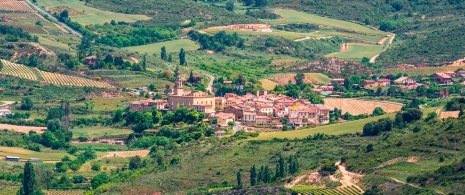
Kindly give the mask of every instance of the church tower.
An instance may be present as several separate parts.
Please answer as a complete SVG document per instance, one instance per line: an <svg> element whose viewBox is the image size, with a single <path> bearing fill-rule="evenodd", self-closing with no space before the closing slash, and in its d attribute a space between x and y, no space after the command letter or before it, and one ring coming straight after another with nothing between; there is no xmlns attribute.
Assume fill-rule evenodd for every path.
<svg viewBox="0 0 465 195"><path fill-rule="evenodd" d="M183 94L183 80L180 75L179 71L179 67L177 65L175 73L176 78L174 88L174 95L177 96L182 96Z"/></svg>

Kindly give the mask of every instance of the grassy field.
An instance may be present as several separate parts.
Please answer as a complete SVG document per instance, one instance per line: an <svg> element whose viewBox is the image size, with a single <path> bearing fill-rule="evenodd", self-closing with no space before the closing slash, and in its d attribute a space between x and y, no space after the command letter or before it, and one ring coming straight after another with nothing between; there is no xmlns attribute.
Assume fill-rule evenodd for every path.
<svg viewBox="0 0 465 195"><path fill-rule="evenodd" d="M262 86L265 90L270 90L274 89L277 84L276 82L275 84L275 82L268 79L260 79L262 80L258 80L261 82Z"/></svg>
<svg viewBox="0 0 465 195"><path fill-rule="evenodd" d="M138 46L128 47L124 48L131 52L148 53L150 54L157 53L157 54L161 52L161 47L165 46L167 50L168 53L175 52L179 52L182 47L183 49L187 51L191 51L199 49L201 47L196 43L194 42L189 39L177 39L179 40L174 40L170 41L155 43L146 45Z"/></svg>
<svg viewBox="0 0 465 195"><path fill-rule="evenodd" d="M356 43L349 43L349 48L347 49L349 50L332 53L325 55L325 57L335 57L345 59L360 59L364 57L370 58L383 51L383 45L366 44Z"/></svg>
<svg viewBox="0 0 465 195"><path fill-rule="evenodd" d="M396 113L390 113L392 114L387 114L379 116L366 118L364 119L352 121L315 127L316 128L309 128L291 131L284 131L268 132L260 133L258 137L251 139L254 140L270 140L274 138L278 138L282 139L286 138L290 139L299 138L304 138L310 135L313 135L317 133L322 133L335 135L339 135L347 133L351 133L362 132L363 127L366 123L379 120L378 119L389 117L394 119ZM423 109L423 116L426 117L427 113L436 111L437 107L432 107Z"/></svg>
<svg viewBox="0 0 465 195"><path fill-rule="evenodd" d="M4 147L0 146L0 156L15 156L19 157L23 160L26 160L32 158L39 158L43 161L59 161L63 157L66 155L71 156L69 157L74 158L73 156L69 155L64 151L49 151L37 152L21 148L13 147Z"/></svg>
<svg viewBox="0 0 465 195"><path fill-rule="evenodd" d="M45 46L50 47L57 47L64 50L68 51L72 48L69 45L59 42L51 40L52 39L47 38L44 36L39 36L39 43Z"/></svg>
<svg viewBox="0 0 465 195"><path fill-rule="evenodd" d="M82 136L85 137L99 137L117 135L127 135L133 132L132 130L128 129L119 129L115 128L98 126L93 126L95 127L76 128L71 130L73 133L73 138L77 138Z"/></svg>
<svg viewBox="0 0 465 195"><path fill-rule="evenodd" d="M394 113L390 114L384 115L353 121L350 121L342 123L328 125L320 126L313 128L308 128L299 130L291 131L286 131L268 132L262 133L257 137L251 139L256 140L270 140L274 138L278 138L283 139L285 138L292 139L296 138L301 139L306 137L310 135L313 135L317 133L322 133L335 135L339 135L347 133L352 133L361 132L364 125L369 122L376 121L379 119L389 117L394 118L395 114Z"/></svg>
<svg viewBox="0 0 465 195"><path fill-rule="evenodd" d="M324 26L332 27L349 31L353 31L358 33L371 35L380 37L380 38L386 35L384 32L375 30L365 26L350 22L329 18L306 13L288 9L280 9L279 8L271 10L275 13L281 16L282 18L274 20L261 20L273 25L295 23L309 23Z"/></svg>
<svg viewBox="0 0 465 195"><path fill-rule="evenodd" d="M305 76L309 77L313 79L317 82L322 84L326 84L331 82L331 78L328 77L328 76L321 73L305 73Z"/></svg>
<svg viewBox="0 0 465 195"><path fill-rule="evenodd" d="M152 18L144 15L137 15L117 13L106 11L101 10L94 8L86 6L84 1L70 0L39 0L38 3L40 7L56 6L63 5L75 10L84 12L84 15L70 16L72 20L77 22L83 25L96 24L103 24L106 22L111 22L111 20L120 21L130 22L134 22L140 20L148 20Z"/></svg>

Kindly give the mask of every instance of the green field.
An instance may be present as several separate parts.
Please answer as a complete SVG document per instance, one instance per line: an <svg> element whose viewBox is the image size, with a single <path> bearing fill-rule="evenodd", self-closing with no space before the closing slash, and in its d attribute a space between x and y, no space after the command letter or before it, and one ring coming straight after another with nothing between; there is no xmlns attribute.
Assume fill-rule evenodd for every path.
<svg viewBox="0 0 465 195"><path fill-rule="evenodd" d="M321 73L305 73L305 76L309 77L315 80L319 83L324 84L330 83L331 82L331 78L328 77L328 76Z"/></svg>
<svg viewBox="0 0 465 195"><path fill-rule="evenodd" d="M348 50L339 52L331 53L324 56L327 57L335 57L345 59L360 59L364 57L370 58L376 55L381 52L382 52L384 46L382 45L367 44L355 43L349 43L348 46Z"/></svg>
<svg viewBox="0 0 465 195"><path fill-rule="evenodd" d="M63 5L75 10L84 12L86 14L75 16L70 16L72 20L81 24L81 25L98 24L103 24L106 22L111 22L111 20L120 21L130 22L134 22L140 20L148 20L152 18L144 15L137 15L117 13L106 11L101 10L94 8L86 6L84 1L70 0L39 0L38 5L42 7L55 6Z"/></svg>
<svg viewBox="0 0 465 195"><path fill-rule="evenodd" d="M361 132L364 125L369 122L376 121L379 119L389 117L394 118L395 112L390 114L373 117L366 118L364 119L335 124L320 126L313 128L309 128L291 131L284 131L268 132L260 133L258 137L251 139L254 140L270 140L274 138L278 138L283 139L285 138L292 139L296 138L301 139L306 137L310 135L313 135L317 133L322 133L335 135L339 135L348 133L352 133Z"/></svg>
<svg viewBox="0 0 465 195"><path fill-rule="evenodd" d="M64 151L50 151L36 152L34 151L21 148L13 147L4 147L0 146L0 156L16 156L21 158L21 160L27 160L31 158L39 158L43 161L59 161L60 159L66 155L70 156ZM72 155L71 158L75 158Z"/></svg>
<svg viewBox="0 0 465 195"><path fill-rule="evenodd" d="M161 52L161 47L165 46L167 50L168 53L175 52L179 52L182 47L183 49L187 51L191 51L199 49L200 47L198 44L189 39L177 39L179 40L174 40L170 41L155 43L146 45L138 46L128 47L124 48L131 52L148 53L150 54L157 53L157 54Z"/></svg>
<svg viewBox="0 0 465 195"><path fill-rule="evenodd" d="M89 137L87 138L94 137L112 136L117 135L127 135L133 132L132 130L128 129L119 129L115 128L98 126L93 126L95 127L76 128L71 130L73 133L73 138L84 137Z"/></svg>
<svg viewBox="0 0 465 195"><path fill-rule="evenodd" d="M45 37L46 36L39 36L39 43L45 46L56 47L57 47L64 50L68 51L72 48L66 44L59 42L57 42Z"/></svg>
<svg viewBox="0 0 465 195"><path fill-rule="evenodd" d="M262 79L258 81L262 84L262 87L266 90L273 90L277 84L276 82L275 84L275 82L268 79Z"/></svg>
<svg viewBox="0 0 465 195"><path fill-rule="evenodd" d="M282 18L274 20L261 20L273 25L283 24L298 23L309 23L323 26L332 27L349 31L357 32L358 33L381 37L386 36L386 32L378 31L362 25L350 22L329 18L297 11L288 9L282 9L276 8L278 9L272 9L273 12L281 16Z"/></svg>

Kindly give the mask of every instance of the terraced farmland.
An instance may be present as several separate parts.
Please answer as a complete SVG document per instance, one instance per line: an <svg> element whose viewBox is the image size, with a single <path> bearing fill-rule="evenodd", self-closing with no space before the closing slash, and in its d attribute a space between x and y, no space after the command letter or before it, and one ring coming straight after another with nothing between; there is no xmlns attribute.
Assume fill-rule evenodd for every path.
<svg viewBox="0 0 465 195"><path fill-rule="evenodd" d="M34 34L49 34L44 29L35 25L30 24L14 23L7 23L7 25L13 26L21 29L26 32L28 32Z"/></svg>
<svg viewBox="0 0 465 195"><path fill-rule="evenodd" d="M324 195L358 195L362 194L355 186L351 186L339 188L315 188L311 186L296 186L292 188L291 189L291 190L302 194Z"/></svg>
<svg viewBox="0 0 465 195"><path fill-rule="evenodd" d="M38 78L37 76L32 69L26 66L13 63L10 62L5 60L0 60L3 65L3 69L0 72L2 74L4 74L22 78L33 80L38 80Z"/></svg>
<svg viewBox="0 0 465 195"><path fill-rule="evenodd" d="M84 190L47 190L49 191L45 191L47 195L80 195L85 194L86 191Z"/></svg>
<svg viewBox="0 0 465 195"><path fill-rule="evenodd" d="M112 88L114 87L104 82L96 81L89 79L72 76L42 71L37 69L33 69L29 67L4 60L0 60L4 66L0 73L1 74L9 75L26 79L37 81L44 81L55 85L66 86L94 87L101 88Z"/></svg>
<svg viewBox="0 0 465 195"><path fill-rule="evenodd" d="M402 106L401 104L385 102L371 101L353 99L333 98L328 98L324 99L324 105L327 106L334 108L342 109L343 114L347 112L350 114L354 115L367 114L372 114L373 110L377 107L378 107L382 108L385 112L390 113L396 112L401 110Z"/></svg>
<svg viewBox="0 0 465 195"><path fill-rule="evenodd" d="M144 157L148 155L150 151L151 150L139 150L135 151L123 151L109 152L103 156L103 158L120 157L126 158L127 157L132 157L137 156Z"/></svg>
<svg viewBox="0 0 465 195"><path fill-rule="evenodd" d="M32 8L23 1L11 0L1 0L0 3L0 10L17 11L31 12L34 11Z"/></svg>
<svg viewBox="0 0 465 195"><path fill-rule="evenodd" d="M72 76L53 73L38 70L39 73L42 78L47 82L55 85L70 86L79 86L83 87L85 86L103 88L112 88L114 87L104 82L101 82L83 78Z"/></svg>

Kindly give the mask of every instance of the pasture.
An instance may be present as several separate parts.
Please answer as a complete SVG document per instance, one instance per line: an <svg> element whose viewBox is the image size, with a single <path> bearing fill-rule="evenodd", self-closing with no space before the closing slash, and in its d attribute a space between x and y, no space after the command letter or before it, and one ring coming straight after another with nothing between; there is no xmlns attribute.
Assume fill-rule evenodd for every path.
<svg viewBox="0 0 465 195"><path fill-rule="evenodd" d="M155 53L159 54L161 51L161 47L165 46L167 50L168 53L179 52L182 47L183 49L187 51L191 51L199 49L200 47L198 44L193 41L189 39L177 39L179 40L174 40L156 43L138 46L127 47L124 49L126 49L130 52L136 52L141 54L146 53L152 54Z"/></svg>
<svg viewBox="0 0 465 195"><path fill-rule="evenodd" d="M368 44L354 43L348 43L348 50L332 53L325 55L325 57L335 57L345 59L361 59L364 57L370 58L378 54L378 53L382 52L383 49L383 45Z"/></svg>
<svg viewBox="0 0 465 195"><path fill-rule="evenodd" d="M55 150L38 152L21 148L13 147L6 147L0 146L0 156L16 156L21 158L21 160L27 160L31 158L39 158L43 161L59 161L66 155L70 156L72 160L75 157L68 154L64 151L59 151Z"/></svg>
<svg viewBox="0 0 465 195"><path fill-rule="evenodd" d="M368 114L372 114L373 110L377 107L379 107L383 109L386 113L391 113L396 112L401 110L402 106L401 104L395 103L386 102L370 101L353 99L335 98L327 98L323 100L325 101L324 105L329 107L341 109L343 114L347 112L352 115Z"/></svg>
<svg viewBox="0 0 465 195"><path fill-rule="evenodd" d="M77 11L81 11L85 14L73 16L70 16L72 20L81 24L81 25L98 24L103 24L106 22L111 22L111 20L129 22L135 22L141 20L148 20L152 18L144 15L140 15L117 13L111 12L98 9L86 6L84 1L66 0L38 0L38 5L42 7L55 6L66 6Z"/></svg>
<svg viewBox="0 0 465 195"><path fill-rule="evenodd" d="M277 83L268 79L262 79L258 81L262 84L262 87L266 90L273 90L277 84Z"/></svg>
<svg viewBox="0 0 465 195"><path fill-rule="evenodd" d="M129 129L121 129L108 127L102 126L95 126L93 127L89 127L77 128L71 129L71 132L73 132L73 138L84 137L92 138L97 137L111 136L120 135L128 135L132 133L133 131Z"/></svg>
<svg viewBox="0 0 465 195"><path fill-rule="evenodd" d="M0 129L5 129L10 130L27 134L31 131L35 131L37 134L41 134L47 129L46 127L42 127L26 126L13 125L7 124L0 124Z"/></svg>
<svg viewBox="0 0 465 195"><path fill-rule="evenodd" d="M285 139L283 138L292 139L296 138L298 139L302 139L310 135L313 135L317 133L321 133L334 135L338 135L350 133L362 132L363 127L366 123L379 120L379 119L389 117L393 119L396 115L393 113L389 114L357 120L334 124L319 126L312 128L308 128L291 131L286 131L266 132L260 133L258 137L252 138L250 140L270 140L274 138Z"/></svg>
<svg viewBox="0 0 465 195"><path fill-rule="evenodd" d="M327 75L320 73L305 73L305 75L306 77L311 79L315 81L316 83L321 84L326 84L331 82L331 77L330 79Z"/></svg>
<svg viewBox="0 0 465 195"><path fill-rule="evenodd" d="M261 20L273 25L285 24L296 23L309 23L318 25L322 26L331 27L361 34L365 34L377 37L379 37L378 40L387 35L386 33L381 31L375 30L365 26L358 24L350 22L329 18L297 11L288 9L281 9L277 8L272 10L273 12L281 16L281 18L274 20Z"/></svg>
<svg viewBox="0 0 465 195"><path fill-rule="evenodd" d="M39 36L39 43L45 46L50 47L56 47L67 51L71 50L71 47L68 45L61 42L55 41L50 39L45 36Z"/></svg>

